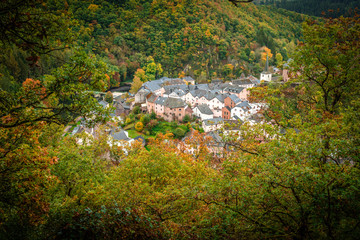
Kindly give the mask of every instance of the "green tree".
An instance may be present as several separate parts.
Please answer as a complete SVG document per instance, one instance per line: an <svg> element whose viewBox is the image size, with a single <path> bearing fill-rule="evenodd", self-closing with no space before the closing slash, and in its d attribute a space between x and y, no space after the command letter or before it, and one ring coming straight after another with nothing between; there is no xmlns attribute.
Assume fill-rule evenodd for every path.
<svg viewBox="0 0 360 240"><path fill-rule="evenodd" d="M275 59L276 57L276 63L278 68L282 68L283 64L284 64L282 55L280 54L282 53L277 53Z"/></svg>
<svg viewBox="0 0 360 240"><path fill-rule="evenodd" d="M187 114L186 114L183 119L183 122L187 123L191 121L191 117Z"/></svg>
<svg viewBox="0 0 360 240"><path fill-rule="evenodd" d="M151 118L150 118L149 114L146 114L144 115L140 118L140 120L144 125L146 125L150 122Z"/></svg>
<svg viewBox="0 0 360 240"><path fill-rule="evenodd" d="M105 97L105 101L109 103L112 103L113 101L113 96L112 92L108 91L107 93L106 91Z"/></svg>
<svg viewBox="0 0 360 240"><path fill-rule="evenodd" d="M184 137L186 133L184 129L183 131L183 129L179 127L177 128L173 131L174 136L179 139L183 138Z"/></svg>

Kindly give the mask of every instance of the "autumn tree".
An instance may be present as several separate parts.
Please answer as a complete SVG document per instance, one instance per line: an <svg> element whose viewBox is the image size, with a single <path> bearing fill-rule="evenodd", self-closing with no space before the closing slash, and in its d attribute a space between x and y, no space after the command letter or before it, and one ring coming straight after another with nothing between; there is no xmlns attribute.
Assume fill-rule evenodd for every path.
<svg viewBox="0 0 360 240"><path fill-rule="evenodd" d="M139 132L141 132L144 128L144 124L143 123L139 121L139 123L138 121L135 125L135 130Z"/></svg>
<svg viewBox="0 0 360 240"><path fill-rule="evenodd" d="M113 102L113 96L112 92L108 91L107 93L106 91L105 97L104 97L106 102L111 103Z"/></svg>
<svg viewBox="0 0 360 240"><path fill-rule="evenodd" d="M130 93L131 93L135 94L141 87L143 83L140 79L139 77L135 76L132 83L131 84Z"/></svg>
<svg viewBox="0 0 360 240"><path fill-rule="evenodd" d="M360 101L354 92L358 91L359 83L356 78L359 70L358 61L359 49L353 37L358 38L359 16L349 18L329 19L323 23L309 22L304 25L304 42L299 44L292 66L299 74L292 82L279 86L271 85L258 88L253 91L258 101L267 101L268 107L262 111L268 123L254 125L251 129L243 125L237 139L243 139L239 142L230 142L234 152L227 156L222 166L223 178L219 178L208 195L197 199L214 206L218 221L231 221L235 218L238 223L234 231L235 237L244 237L247 231L257 238L265 238L279 236L286 238L346 238L353 239L360 231L357 218L360 208L354 201L359 195L358 187L360 183L357 176L359 172L357 165L359 157L356 152L359 134L358 127L358 119L354 119L356 107Z"/></svg>

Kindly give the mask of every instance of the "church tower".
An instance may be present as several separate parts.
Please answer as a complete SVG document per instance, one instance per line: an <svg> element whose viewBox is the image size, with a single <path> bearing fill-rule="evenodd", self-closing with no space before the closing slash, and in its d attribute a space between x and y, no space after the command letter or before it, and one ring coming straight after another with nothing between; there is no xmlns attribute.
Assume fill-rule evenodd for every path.
<svg viewBox="0 0 360 240"><path fill-rule="evenodd" d="M272 75L269 70L269 64L268 57L267 55L265 68L264 70L261 74L260 77L260 81L270 82L272 78Z"/></svg>

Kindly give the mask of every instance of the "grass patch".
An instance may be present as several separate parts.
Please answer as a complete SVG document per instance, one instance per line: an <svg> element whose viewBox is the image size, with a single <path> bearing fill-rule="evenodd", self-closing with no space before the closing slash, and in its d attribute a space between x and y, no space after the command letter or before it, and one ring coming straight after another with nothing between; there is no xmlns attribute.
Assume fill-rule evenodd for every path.
<svg viewBox="0 0 360 240"><path fill-rule="evenodd" d="M130 138L134 138L142 134L140 133L135 130L132 129L127 131Z"/></svg>
<svg viewBox="0 0 360 240"><path fill-rule="evenodd" d="M129 130L134 128L134 123L132 123L124 127L124 130Z"/></svg>

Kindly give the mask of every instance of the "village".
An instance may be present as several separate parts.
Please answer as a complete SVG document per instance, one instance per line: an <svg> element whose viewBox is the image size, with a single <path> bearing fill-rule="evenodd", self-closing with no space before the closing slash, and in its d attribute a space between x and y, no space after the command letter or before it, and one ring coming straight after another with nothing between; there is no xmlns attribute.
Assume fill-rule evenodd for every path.
<svg viewBox="0 0 360 240"><path fill-rule="evenodd" d="M111 99L107 100L103 92L95 95L102 107L106 109L111 109L110 120L104 125L99 124L93 127L86 127L86 121L79 121L76 126L68 129L68 134L75 135L82 132L97 139L100 130L108 134L107 144L129 148L136 139L145 147L148 137L155 137L157 133L172 133L179 141L179 147L183 148L185 152L194 153L196 147L189 147L188 140L193 138L194 129L202 132L207 139L208 150L218 156L224 153L225 144L223 140L224 134L238 132L241 125L245 123L252 125L262 120L260 111L267 106L263 103L250 102L248 98L251 89L263 82L272 82L272 74L269 70L268 61L259 79L251 75L246 77L243 73L240 78L225 82L221 80L212 80L211 83L199 84L191 77L173 78L164 77L152 81L144 82L136 94L132 95L125 93L112 93ZM83 144L82 140L78 139L78 144Z"/></svg>

